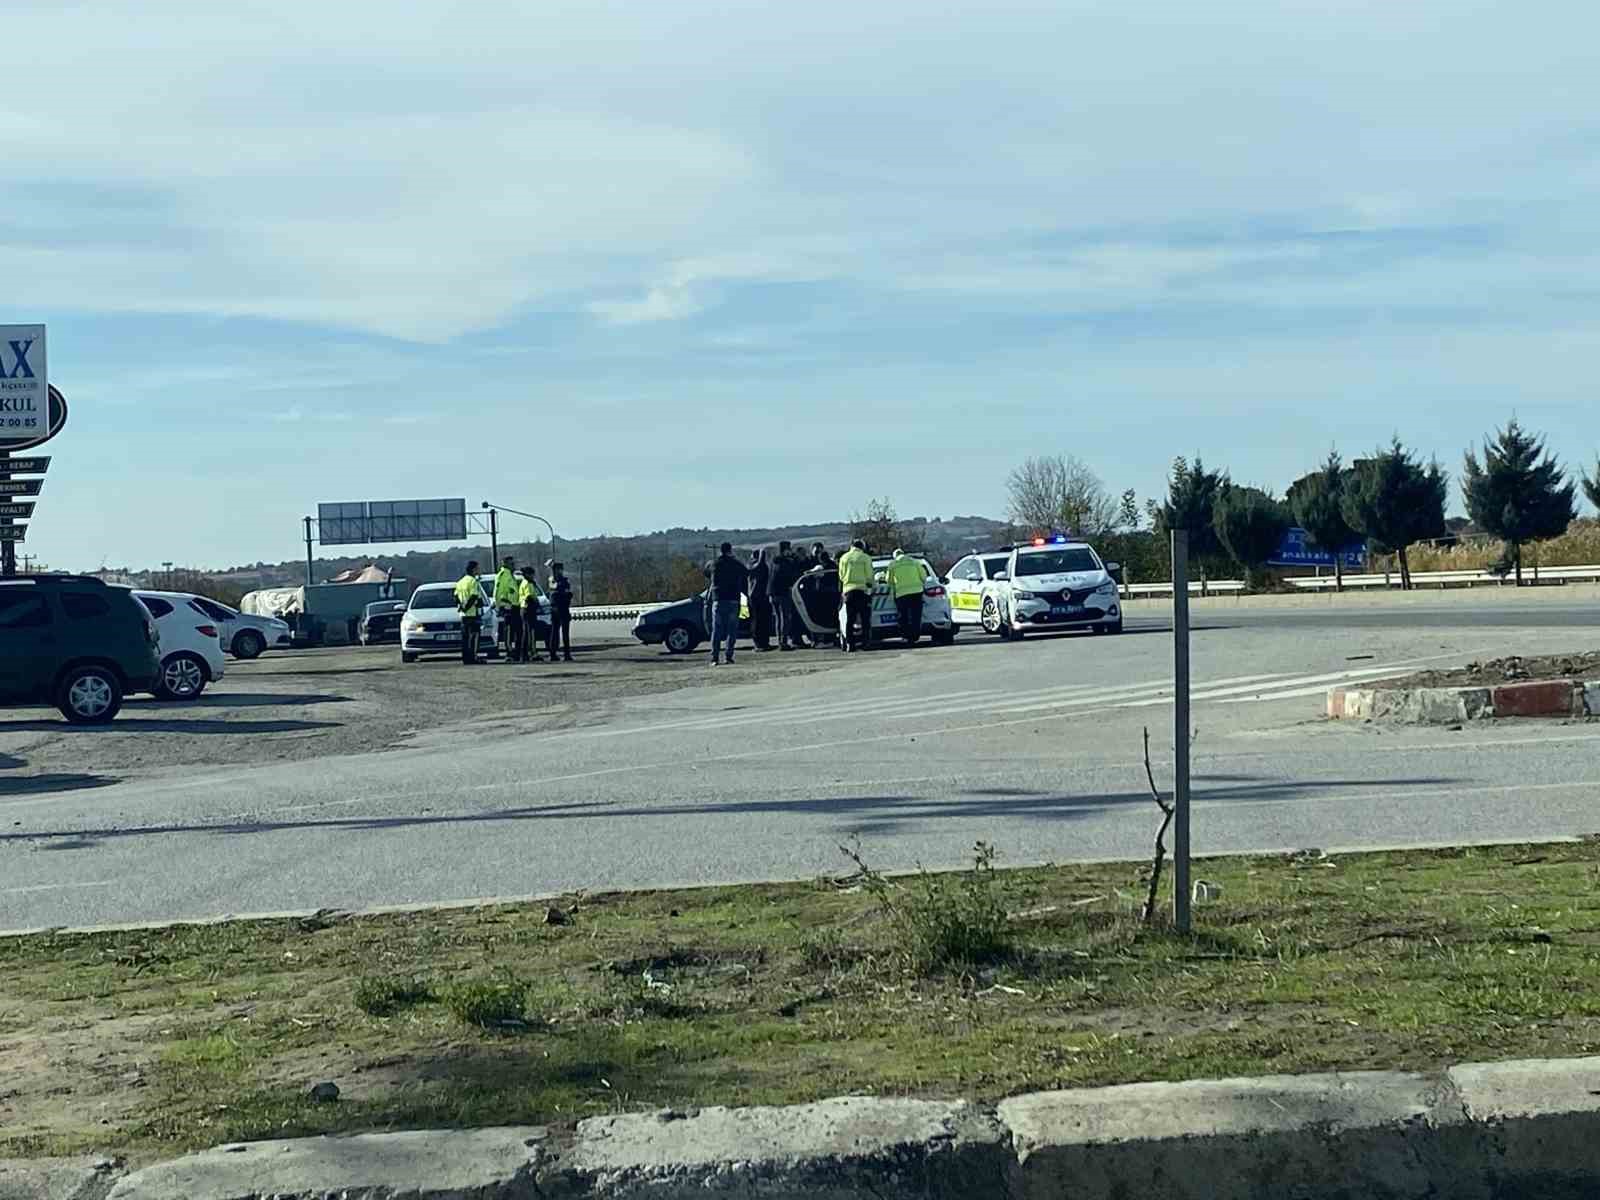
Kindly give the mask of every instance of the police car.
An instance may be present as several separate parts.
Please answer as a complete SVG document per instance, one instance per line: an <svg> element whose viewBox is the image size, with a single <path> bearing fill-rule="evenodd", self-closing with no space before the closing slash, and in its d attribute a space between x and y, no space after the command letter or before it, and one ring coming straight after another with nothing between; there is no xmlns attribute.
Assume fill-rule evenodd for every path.
<svg viewBox="0 0 1600 1200"><path fill-rule="evenodd" d="M816 642L831 641L842 645L847 619L836 568L832 565L810 569L795 583L794 598L808 635ZM922 620L919 637L926 636L936 644L949 645L959 631L954 624L948 589L925 559L913 556L922 568L924 579ZM874 585L871 601L871 623L869 640L873 645L889 638L906 638L906 632L899 628L898 611L891 590L885 580L893 557L875 557L873 561Z"/></svg>
<svg viewBox="0 0 1600 1200"><path fill-rule="evenodd" d="M979 589L979 623L986 631L1013 640L1021 639L1025 630L1042 628L1089 629L1097 633L1122 633L1123 617L1117 585L1112 574L1120 568L1117 563L1104 563L1090 545L1060 536L1034 539L1031 545L1010 548L1003 567L995 570L985 563L986 578Z"/></svg>
<svg viewBox="0 0 1600 1200"><path fill-rule="evenodd" d="M958 561L951 569L945 581L954 627L978 627L981 623L983 590L985 585L999 573L1007 570L1010 556L1009 547L970 555Z"/></svg>

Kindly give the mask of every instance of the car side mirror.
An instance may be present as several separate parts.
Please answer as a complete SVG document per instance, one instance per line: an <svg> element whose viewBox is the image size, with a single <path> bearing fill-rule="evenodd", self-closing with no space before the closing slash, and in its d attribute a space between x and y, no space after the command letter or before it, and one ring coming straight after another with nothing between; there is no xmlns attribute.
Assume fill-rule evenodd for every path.
<svg viewBox="0 0 1600 1200"><path fill-rule="evenodd" d="M1122 569L1121 564L1116 562L1104 562L1104 568L1108 574L1118 574Z"/></svg>
<svg viewBox="0 0 1600 1200"><path fill-rule="evenodd" d="M997 581L1006 581L1010 579L1008 571L1001 570L1003 571L996 572L993 578Z"/></svg>

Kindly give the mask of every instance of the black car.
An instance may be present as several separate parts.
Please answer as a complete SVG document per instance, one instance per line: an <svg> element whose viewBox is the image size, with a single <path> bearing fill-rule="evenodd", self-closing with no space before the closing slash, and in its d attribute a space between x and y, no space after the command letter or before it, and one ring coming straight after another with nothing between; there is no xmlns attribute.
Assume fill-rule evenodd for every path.
<svg viewBox="0 0 1600 1200"><path fill-rule="evenodd" d="M109 587L97 577L60 574L10 578L0 581L0 704L50 703L74 724L96 724L112 721L129 692L155 692L161 680L158 632L149 614L128 589Z"/></svg>
<svg viewBox="0 0 1600 1200"><path fill-rule="evenodd" d="M636 619L632 629L634 636L644 645L664 645L669 652L676 654L689 653L709 638L707 593L701 594L645 611ZM751 628L747 602L741 599L740 637L749 638Z"/></svg>
<svg viewBox="0 0 1600 1200"><path fill-rule="evenodd" d="M407 602L403 600L386 600L368 604L365 608L358 627L358 639L362 645L373 645L400 642L400 622L407 608Z"/></svg>

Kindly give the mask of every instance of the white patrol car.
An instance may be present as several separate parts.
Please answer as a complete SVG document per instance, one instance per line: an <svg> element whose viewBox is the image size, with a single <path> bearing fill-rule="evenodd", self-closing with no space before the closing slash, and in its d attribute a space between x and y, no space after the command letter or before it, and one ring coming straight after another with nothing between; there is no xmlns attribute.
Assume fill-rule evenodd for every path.
<svg viewBox="0 0 1600 1200"><path fill-rule="evenodd" d="M979 622L985 630L1013 640L1020 639L1026 629L1053 628L1091 629L1096 633L1121 633L1124 619L1117 587L1112 575L1119 564L1103 562L1091 546L1059 537L1034 540L1033 544L1011 548L1004 568L991 573L980 589Z"/></svg>
<svg viewBox="0 0 1600 1200"><path fill-rule="evenodd" d="M952 613L952 620L957 628L979 626L981 621L983 588L995 575L1008 569L1010 549L997 549L967 556L952 566L945 581Z"/></svg>

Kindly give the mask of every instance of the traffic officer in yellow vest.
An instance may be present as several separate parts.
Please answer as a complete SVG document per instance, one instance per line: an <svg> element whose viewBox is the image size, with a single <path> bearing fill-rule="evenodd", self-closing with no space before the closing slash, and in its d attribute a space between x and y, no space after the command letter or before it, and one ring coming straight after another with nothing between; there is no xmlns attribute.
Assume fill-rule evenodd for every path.
<svg viewBox="0 0 1600 1200"><path fill-rule="evenodd" d="M505 653L508 660L515 660L521 640L521 613L519 601L519 582L516 575L514 556L505 556L497 573L493 591L493 601L499 620L499 629L503 631Z"/></svg>
<svg viewBox="0 0 1600 1200"><path fill-rule="evenodd" d="M461 619L462 632L461 647L463 665L473 665L477 664L484 596L478 577L479 563L474 560L468 562L465 575L455 584L454 592Z"/></svg>
<svg viewBox="0 0 1600 1200"><path fill-rule="evenodd" d="M919 559L906 555L902 549L897 548L887 572L887 581L894 600L898 618L898 628L909 647L915 645L921 634L925 580L923 566Z"/></svg>
<svg viewBox="0 0 1600 1200"><path fill-rule="evenodd" d="M530 565L522 571L523 578L518 587L518 606L521 612L521 640L515 651L516 661L528 663L539 659L536 637L540 594L536 581L536 569Z"/></svg>
<svg viewBox="0 0 1600 1200"><path fill-rule="evenodd" d="M870 644L871 622L871 596L875 584L872 558L866 553L864 540L856 539L849 550L839 557L837 568L845 609L844 648L847 652L867 648Z"/></svg>

